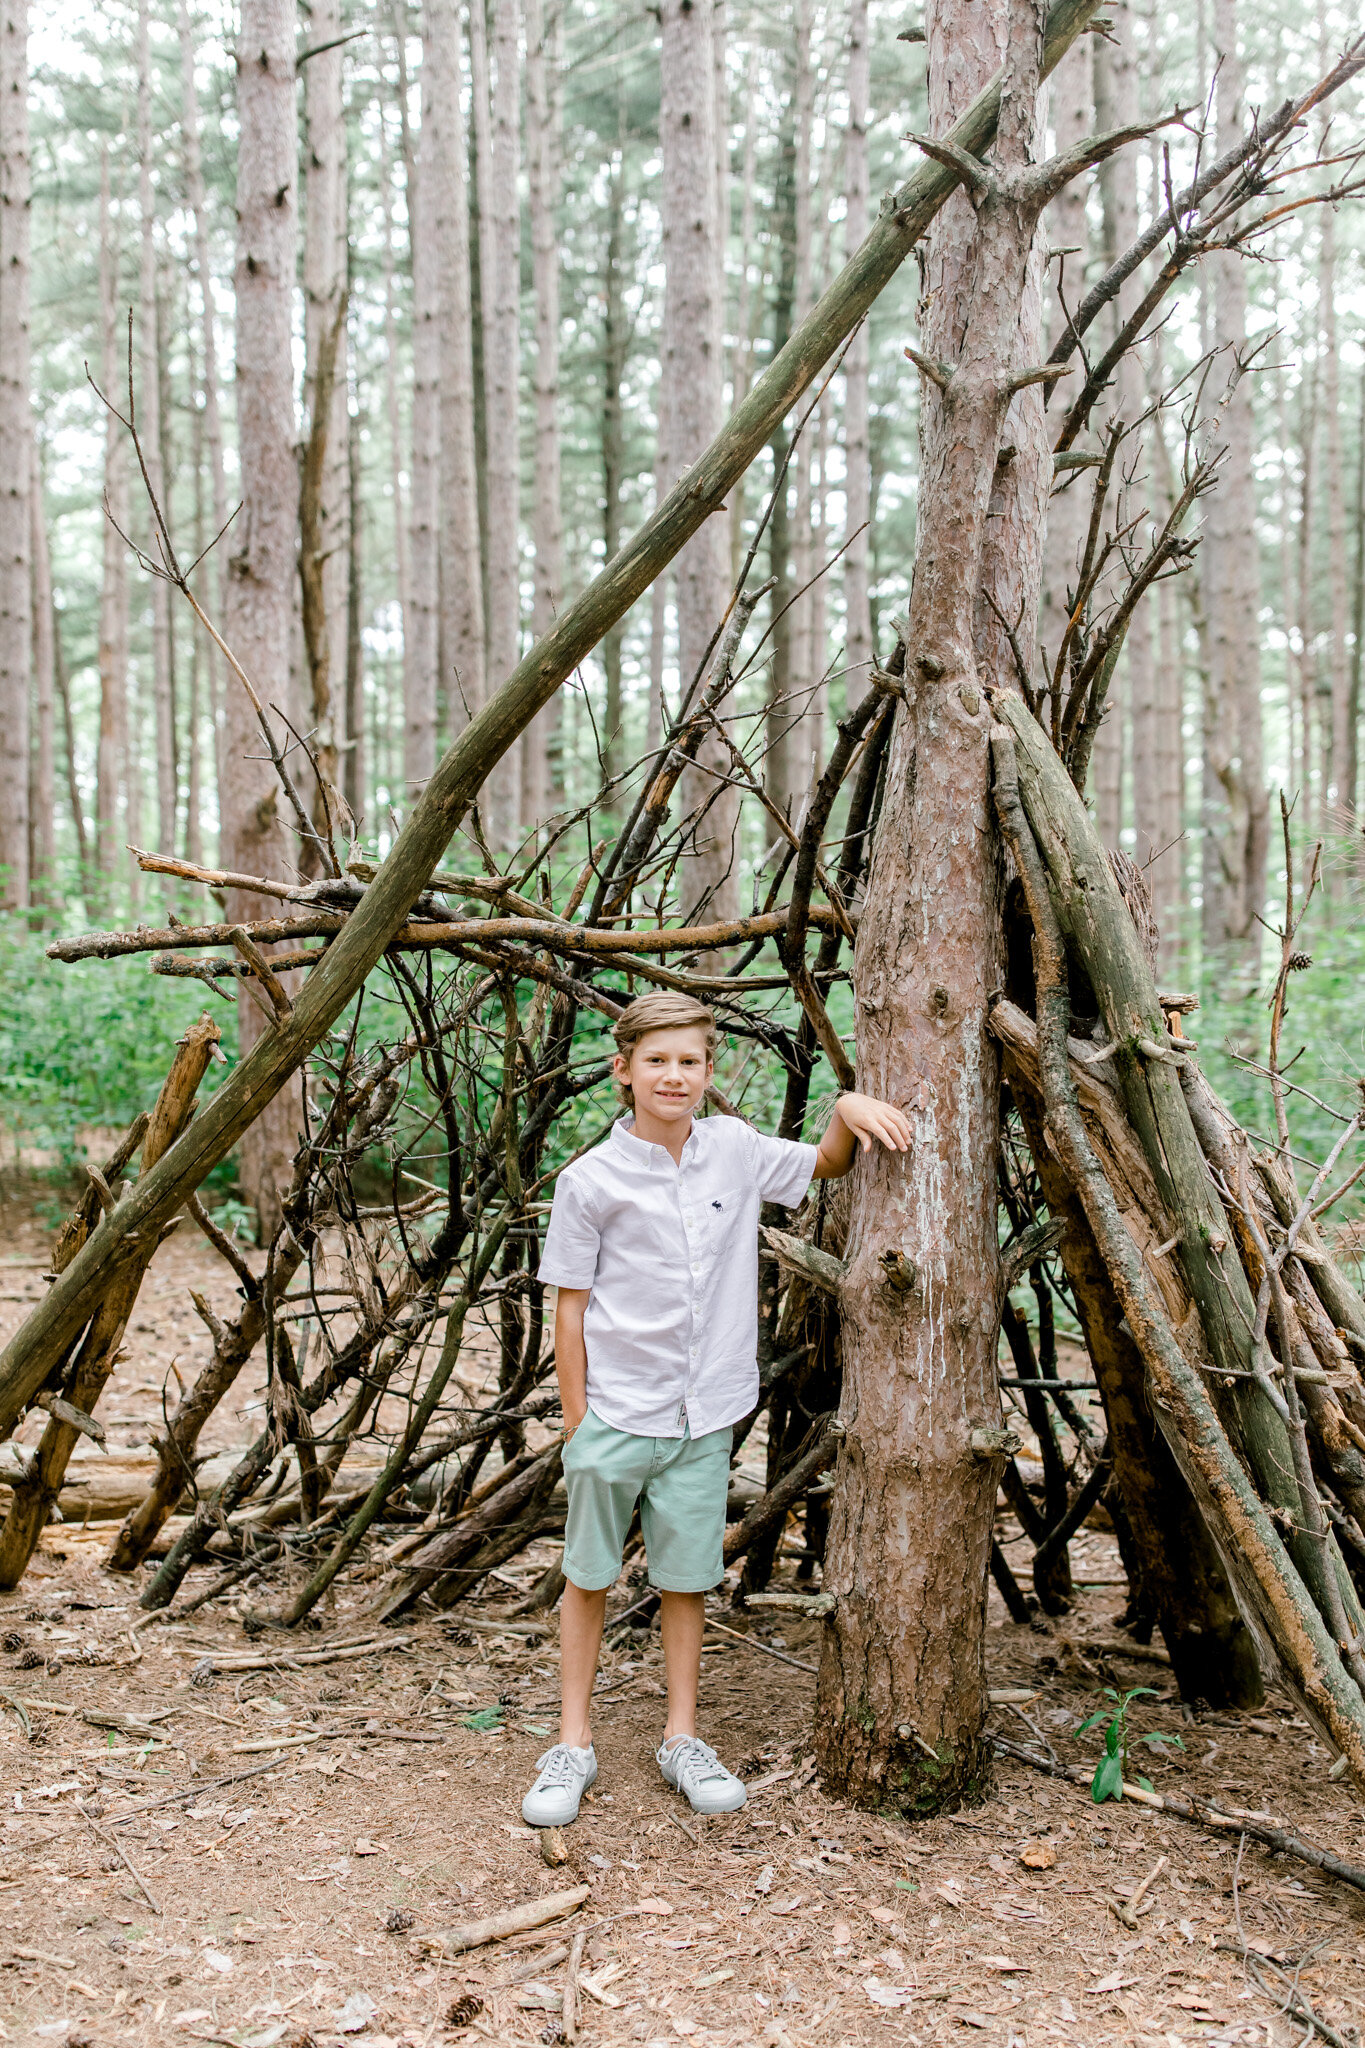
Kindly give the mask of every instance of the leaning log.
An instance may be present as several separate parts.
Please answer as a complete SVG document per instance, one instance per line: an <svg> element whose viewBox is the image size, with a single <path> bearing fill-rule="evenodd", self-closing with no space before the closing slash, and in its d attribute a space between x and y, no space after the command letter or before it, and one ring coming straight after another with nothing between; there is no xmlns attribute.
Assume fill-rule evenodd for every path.
<svg viewBox="0 0 1365 2048"><path fill-rule="evenodd" d="M959 184L958 172L930 159L886 203L869 235L756 382L715 441L632 538L535 646L445 754L365 896L300 991L292 1011L271 1024L178 1143L133 1191L124 1227L132 1246L87 1245L0 1354L0 1437L6 1436L64 1348L73 1342L133 1249L150 1242L301 1065L362 986L420 895L484 780L535 715L726 499L793 406L858 326ZM998 73L946 138L958 151L979 156L994 140L1002 87ZM1042 73L1053 70L1095 14L1097 0L1058 0L1047 20Z"/></svg>
<svg viewBox="0 0 1365 2048"><path fill-rule="evenodd" d="M1060 814L1084 851L1094 831L1072 790L1078 821L1063 797L1050 812L1029 785L1037 766L1032 746L1019 745L1016 721L998 696L994 706L1002 721L991 733L998 816L1023 884L1033 924L1040 1065L1045 1096L1047 1133L1076 1190L1145 1364L1152 1403L1163 1434L1216 1542L1249 1626L1314 1724L1345 1757L1357 1784L1365 1788L1365 1701L1274 1523L1226 1435L1199 1375L1185 1359L1084 1128L1068 1054L1069 999L1061 921L1054 903L1065 896L1060 877L1070 871L1070 850L1054 823ZM1092 983L1103 1001L1102 973L1091 972ZM1086 861L1088 882L1098 872ZM1021 705L1021 717L1039 734Z"/></svg>
<svg viewBox="0 0 1365 2048"><path fill-rule="evenodd" d="M91 1416L116 1363L125 1329L161 1233L147 1233L136 1239L133 1257L112 1252L125 1230L124 1215L132 1199L109 1208L86 1248L105 1246L118 1261L117 1277L107 1289L83 1339L65 1394L68 1406ZM51 1414L27 1472L14 1482L11 1503L0 1533L0 1588L8 1590L19 1582L61 1490L67 1464L81 1434L78 1426ZM173 1143L191 1115L197 1091L221 1035L217 1022L204 1013L180 1042L147 1126L142 1149L143 1173L150 1171Z"/></svg>

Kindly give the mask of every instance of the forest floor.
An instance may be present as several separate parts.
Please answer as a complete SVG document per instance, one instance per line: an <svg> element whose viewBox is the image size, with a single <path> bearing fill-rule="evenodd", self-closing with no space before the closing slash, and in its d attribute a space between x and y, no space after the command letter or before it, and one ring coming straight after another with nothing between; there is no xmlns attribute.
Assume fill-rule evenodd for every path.
<svg viewBox="0 0 1365 2048"><path fill-rule="evenodd" d="M1002 1758L985 1805L914 1827L831 1802L812 1775L817 1626L785 1617L746 1618L717 1595L704 1663L702 1729L752 1788L742 1813L703 1822L664 1786L653 1760L664 1699L657 1629L606 1655L594 1726L602 1773L554 1870L518 1810L555 1720L554 1643L498 1631L505 1580L450 1615L410 1618L360 1657L291 1668L287 1658L367 1640L365 1582L343 1583L319 1630L296 1639L248 1635L219 1604L177 1624L146 1624L131 1584L101 1568L115 1523L53 1526L21 1587L0 1602L0 2039L69 2048L204 2041L240 2048L438 2048L447 2041L556 2041L567 1943L582 1917L443 1961L423 1954L421 1936L579 1883L591 1885L581 2039L588 2043L972 2043L1284 2048L1312 2037L1244 1967L1242 1949L1280 1961L1336 2039L1355 2043L1365 2022L1365 1897L1236 1837L1216 1840L1157 1811L1091 1803L1087 1792ZM1148 1765L1157 1788L1212 1795L1365 1863L1365 1810L1282 1694L1258 1714L1185 1716L1161 1667L1102 1652L1125 1596L1113 1537L1088 1529L1072 1547L1078 1605L1061 1623L1013 1627L991 1589L988 1683L1035 1697L993 1710L993 1723L1031 1743L1021 1715L1069 1762L1093 1762L1099 1738L1074 1734L1107 1683L1155 1685L1136 1725L1183 1741ZM114 1461L145 1441L172 1356L190 1378L204 1347L184 1290L193 1283L226 1309L232 1288L201 1242L184 1230L158 1254L105 1408ZM39 1296L50 1232L14 1207L1 1214L0 1334ZM215 1447L248 1438L263 1390L245 1379L215 1422ZM1156 1869L1131 1930L1116 1909ZM119 1714L155 1723L156 1739L100 1724ZM269 1650L277 1661L243 1672L227 1660ZM536 1558L506 1577L532 1584Z"/></svg>

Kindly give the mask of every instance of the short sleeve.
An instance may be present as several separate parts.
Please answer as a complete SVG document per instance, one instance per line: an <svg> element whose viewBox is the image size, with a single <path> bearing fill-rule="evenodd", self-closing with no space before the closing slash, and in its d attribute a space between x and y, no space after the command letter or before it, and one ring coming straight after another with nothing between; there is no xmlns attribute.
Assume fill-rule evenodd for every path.
<svg viewBox="0 0 1365 2048"><path fill-rule="evenodd" d="M793 1208L802 1200L813 1178L818 1149L815 1145L766 1135L750 1128L750 1144L755 1178L762 1200Z"/></svg>
<svg viewBox="0 0 1365 2048"><path fill-rule="evenodd" d="M591 1288L596 1275L600 1238L587 1188L575 1174L564 1172L557 1183L537 1277L543 1283L576 1289Z"/></svg>

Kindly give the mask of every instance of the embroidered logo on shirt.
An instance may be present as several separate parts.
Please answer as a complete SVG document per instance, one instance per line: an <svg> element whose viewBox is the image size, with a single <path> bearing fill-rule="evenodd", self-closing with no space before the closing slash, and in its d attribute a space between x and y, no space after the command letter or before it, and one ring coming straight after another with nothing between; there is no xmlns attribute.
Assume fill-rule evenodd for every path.
<svg viewBox="0 0 1365 2048"><path fill-rule="evenodd" d="M721 1201L717 1200L713 1200L711 1205L715 1210L719 1211L723 1210L723 1205Z"/></svg>

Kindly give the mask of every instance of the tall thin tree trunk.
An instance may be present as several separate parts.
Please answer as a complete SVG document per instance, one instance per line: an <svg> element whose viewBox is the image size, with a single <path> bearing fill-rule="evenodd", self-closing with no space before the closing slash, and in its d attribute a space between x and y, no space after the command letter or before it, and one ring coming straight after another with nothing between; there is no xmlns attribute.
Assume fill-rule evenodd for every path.
<svg viewBox="0 0 1365 2048"><path fill-rule="evenodd" d="M360 456L360 421L348 438L348 485L350 505L348 524L349 571L347 589L345 692L347 747L343 769L343 794L357 828L367 812L367 770L361 582L363 564L362 525L364 510Z"/></svg>
<svg viewBox="0 0 1365 2048"><path fill-rule="evenodd" d="M813 444L818 432L813 416L798 446L794 463L792 651L792 699L786 754L787 787L777 795L780 803L799 806L809 781L807 726L815 680L811 579L813 574L812 493ZM805 319L812 303L812 139L814 84L812 72L810 0L797 0L794 24L794 228L795 284L793 317L797 326Z"/></svg>
<svg viewBox="0 0 1365 2048"><path fill-rule="evenodd" d="M624 424L622 414L622 387L628 350L630 328L624 300L624 199L625 153L622 147L613 156L608 189L607 234L603 258L602 295L602 393L601 426L604 561L611 561L621 544L623 524ZM622 724L623 712L622 677L623 623L618 623L603 639L602 651L605 681L605 700L602 738L605 776L612 783L623 765ZM619 809L619 797L613 789L605 803L612 814ZM660 578L655 590L661 598L666 579Z"/></svg>
<svg viewBox="0 0 1365 2048"><path fill-rule="evenodd" d="M152 93L150 38L150 0L140 0L137 22L137 99L140 241L138 333L137 417L148 486L165 514L169 515L163 466L160 345L157 285L158 260L156 210L153 182ZM176 743L171 648L170 587L162 578L151 579L153 697L155 722L158 851L174 854L177 836ZM146 543L153 561L157 555L149 506L139 510L138 527L148 535Z"/></svg>
<svg viewBox="0 0 1365 2048"><path fill-rule="evenodd" d="M1298 437L1301 455L1296 554L1294 647L1301 744L1300 778L1300 814L1304 832L1311 837L1318 828L1319 796L1315 772L1316 678L1313 625L1313 510L1317 421L1318 415L1316 361L1310 363L1301 381Z"/></svg>
<svg viewBox="0 0 1365 2048"><path fill-rule="evenodd" d="M54 680L63 733L65 778L77 857L80 893L88 915L94 915L91 900L92 869L84 806L78 779L77 748L61 616L53 605L53 642Z"/></svg>
<svg viewBox="0 0 1365 2048"><path fill-rule="evenodd" d="M31 539L30 250L30 189L27 0L7 0L0 12L0 909L22 908L29 899L29 710L32 649Z"/></svg>
<svg viewBox="0 0 1365 2048"><path fill-rule="evenodd" d="M440 253L435 231L438 131L436 101L441 71L439 20L430 9L423 15L423 55L421 85L421 123L415 161L409 160L407 197L412 272L413 376L411 420L409 604L405 616L404 670L405 682L404 757L405 806L414 803L436 764L439 622L440 343Z"/></svg>
<svg viewBox="0 0 1365 2048"><path fill-rule="evenodd" d="M304 407L309 444L304 465L301 510L300 560L304 631L313 740L324 789L316 794L320 820L339 781L344 732L343 670L347 614L349 491L349 401L347 368L348 242L348 172L343 87L342 0L311 0L307 33L316 50L302 67L304 130Z"/></svg>
<svg viewBox="0 0 1365 2048"><path fill-rule="evenodd" d="M865 322L853 339L845 356L844 451L845 468L846 544L843 560L846 690L850 703L861 693L872 657L871 622L868 592L870 549L869 345ZM868 129L870 114L870 46L867 0L850 0L848 15L848 125L845 137L845 259L858 247L867 233L869 205Z"/></svg>
<svg viewBox="0 0 1365 2048"><path fill-rule="evenodd" d="M30 789L30 902L37 912L50 911L57 905L55 811L55 662L52 578L43 493L36 438L30 437L30 504L31 512L33 713L34 723Z"/></svg>
<svg viewBox="0 0 1365 2048"><path fill-rule="evenodd" d="M520 78L517 0L491 0L489 11L491 70L490 214L480 217L489 492L487 530L487 656L489 672L499 678L511 673L519 659L521 626L519 555L520 515L519 377L520 354ZM506 850L512 847L520 821L522 739L504 756L490 777L487 791L489 828L495 845ZM475 12L484 0L471 0Z"/></svg>
<svg viewBox="0 0 1365 2048"><path fill-rule="evenodd" d="M1329 631L1327 650L1327 697L1329 716L1324 722L1327 745L1322 778L1325 801L1347 811L1353 807L1356 761L1350 714L1350 657L1347 640L1349 615L1346 517L1342 451L1344 428L1340 399L1340 368L1336 304L1337 282L1335 215L1330 204L1317 208L1319 235L1318 293L1321 340L1324 489ZM1323 148L1331 148L1324 136Z"/></svg>
<svg viewBox="0 0 1365 2048"><path fill-rule="evenodd" d="M773 435L770 445L775 491L768 529L768 567L774 585L771 598L771 657L768 663L764 772L768 795L779 807L786 804L791 787L793 657L794 643L790 445L789 422L784 420ZM784 66L788 84L779 127L771 235L777 245L772 310L772 354L783 348L792 331L796 288L796 97L794 72Z"/></svg>
<svg viewBox="0 0 1365 2048"><path fill-rule="evenodd" d="M563 525L559 415L560 385L559 345L560 303L558 216L561 148L560 31L560 0L529 0L526 8L529 187L536 347L534 382L535 409L532 524L535 566L532 630L537 638L550 630L564 594ZM524 736L521 813L527 828L539 827L550 807L549 755L557 723L558 696L534 720Z"/></svg>
<svg viewBox="0 0 1365 2048"><path fill-rule="evenodd" d="M650 592L650 677L646 724L646 748L652 755L660 745L666 720L664 685L670 575L665 573L655 579ZM668 465L665 439L666 425L662 417L657 424L657 442L654 475L654 501L656 506L661 503L668 490ZM661 396L660 405L661 413L666 405L666 398Z"/></svg>
<svg viewBox="0 0 1365 2048"><path fill-rule="evenodd" d="M739 405L751 385L755 335L753 325L756 311L761 308L762 293L752 289L752 272L755 259L755 191L759 108L751 81L756 59L750 53L750 79L746 82L744 140L741 178L740 243L734 331L735 340L730 359L731 411ZM738 578L745 549L747 505L746 479L742 479L730 493L730 578L732 585Z"/></svg>
<svg viewBox="0 0 1365 2048"><path fill-rule="evenodd" d="M104 421L104 496L108 509L102 528L102 562L98 632L100 710L96 778L96 855L101 897L106 903L113 880L122 864L118 816L120 793L125 781L127 749L128 607L126 550L120 531L127 532L127 500L124 431L110 412ZM118 389L118 241L114 230L108 148L102 148L99 263L102 387L111 400Z"/></svg>
<svg viewBox="0 0 1365 2048"><path fill-rule="evenodd" d="M184 845L186 860L202 866L204 858L202 823L202 748L201 743L203 654L206 637L194 629L190 643L186 727L186 791ZM194 506L193 529L195 558L199 557L207 542L204 512L204 437L202 408L196 408L193 418L192 471L194 482Z"/></svg>
<svg viewBox="0 0 1365 2048"><path fill-rule="evenodd" d="M456 0L438 0L431 12L430 48L436 60L435 161L431 219L441 254L439 284L440 330L439 396L440 478L440 667L449 730L455 732L486 695L484 593L475 463L474 376L469 234L468 149L462 114L460 25Z"/></svg>
<svg viewBox="0 0 1365 2048"><path fill-rule="evenodd" d="M202 413L209 474L212 534L222 535L228 516L214 293L210 255L208 213L202 165L193 37L188 0L179 0L178 21L181 67L181 129L187 200L192 218L196 276L199 288L203 377ZM221 788L223 711L221 659L212 640L205 640L203 651L207 666L209 716L213 727L215 784ZM219 622L226 616L226 560L232 542L225 536L214 548L206 566L209 601Z"/></svg>
<svg viewBox="0 0 1365 2048"><path fill-rule="evenodd" d="M1210 630L1210 674L1205 719L1205 745L1218 793L1211 824L1222 885L1205 911L1205 944L1253 974L1261 952L1258 915L1264 908L1268 830L1260 699L1259 560L1256 526L1250 379L1236 374L1235 356L1245 347L1247 288L1242 256L1219 252L1208 259L1214 282L1214 335L1224 373L1236 382L1223 411L1224 462L1207 514L1205 588ZM1216 150L1227 149L1241 131L1244 118L1244 71L1238 44L1236 0L1214 0L1214 35L1218 53Z"/></svg>
<svg viewBox="0 0 1365 2048"><path fill-rule="evenodd" d="M226 637L265 703L283 701L289 675L295 587L298 492L292 339L298 224L298 140L295 104L296 0L242 0L237 64L239 140L237 177L236 354L239 463L243 503L229 569ZM281 794L245 693L234 687L227 694L224 749L223 837L226 866L241 872L284 876L297 864L298 849L284 827ZM241 1181L267 1236L278 1223L281 1191L301 1120L297 1081L271 1102L242 1140ZM239 1046L245 1052L261 1036L261 1013L243 991L238 1004ZM263 914L260 900L235 891L229 895L230 915L239 919Z"/></svg>
<svg viewBox="0 0 1365 2048"><path fill-rule="evenodd" d="M972 1454L972 1430L997 1422L996 1357L1001 1289L996 1214L999 1125L998 1066L986 1028L991 992L1001 978L999 858L990 816L987 706L981 685L1011 686L1009 653L981 595L986 588L1033 644L1050 464L1040 404L1009 403L1006 376L1038 359L1042 290L1030 212L1008 200L984 203L979 218L960 192L937 218L928 243L923 341L926 356L955 370L948 394L924 387L917 541L906 645L906 702L892 736L886 794L855 951L860 1085L905 1107L916 1132L911 1153L864 1159L854 1185L842 1322L845 1435L828 1541L825 1583L837 1601L822 1660L816 1741L827 1784L855 1801L908 1814L935 1812L978 1794L988 1777L984 1645L986 1569L1000 1465ZM1025 160L1032 146L1037 18L1006 0L932 0L927 14L930 130L939 134L1006 51L1010 64L994 161L1004 168ZM996 460L1005 441L1018 451L1005 466Z"/></svg>
<svg viewBox="0 0 1365 2048"><path fill-rule="evenodd" d="M1343 800L1353 811L1357 805L1359 777L1359 746L1365 630L1365 371L1363 367L1360 379L1360 394L1357 416L1357 466L1354 503L1355 545L1352 598L1352 648L1347 721L1351 762L1343 777Z"/></svg>
<svg viewBox="0 0 1365 2048"><path fill-rule="evenodd" d="M665 280L662 357L668 475L670 484L700 456L721 423L723 378L722 253L719 246L716 180L714 0L663 0L661 66L662 213ZM684 885L688 910L707 903L716 917L732 916L738 907L737 798L716 779L728 771L729 759L718 737L701 745L697 767L683 777L683 803L688 812L709 805L696 831L696 854ZM679 554L675 563L680 688L687 692L728 599L724 521L713 516Z"/></svg>
<svg viewBox="0 0 1365 2048"><path fill-rule="evenodd" d="M403 703L408 702L412 597L408 545L408 516L404 486L404 434L398 382L398 348L396 306L396 275L392 197L392 162L389 149L387 110L382 100L378 106L382 220L383 226L382 270L384 290L384 390L394 570L402 629ZM355 743L347 762L353 773L357 794L363 808L367 783L356 756L363 751L363 733L358 725L349 734ZM354 555L355 494L353 489L352 522L352 550ZM382 762L375 761L376 777L383 779ZM413 192L409 186L407 197L410 206ZM348 783L347 796L355 809ZM399 71L405 79L406 68L403 64ZM405 155L405 176L410 161ZM406 136L406 116L401 125Z"/></svg>

